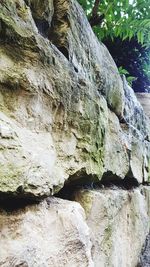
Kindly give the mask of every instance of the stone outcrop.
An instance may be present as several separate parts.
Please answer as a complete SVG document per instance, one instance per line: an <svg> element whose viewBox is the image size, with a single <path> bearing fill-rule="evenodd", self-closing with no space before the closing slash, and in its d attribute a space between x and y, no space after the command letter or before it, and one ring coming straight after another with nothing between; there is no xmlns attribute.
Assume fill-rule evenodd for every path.
<svg viewBox="0 0 150 267"><path fill-rule="evenodd" d="M45 267L49 266L54 267L54 266L61 267L59 266L77 267L94 266L91 254L91 250L92 244L90 238L90 234L89 229L85 221L85 216L84 211L78 203L58 199L54 198L50 198L38 205L32 205L26 208L6 214L7 213L1 211L0 216L0 266L3 267L21 266L26 267Z"/></svg>
<svg viewBox="0 0 150 267"><path fill-rule="evenodd" d="M74 1L17 1L5 0L0 3L1 13L1 61L0 84L1 112L0 116L1 124L0 132L1 142L0 191L2 196L7 195L20 195L35 197L41 197L50 195L59 190L68 178L78 179L80 172L86 181L90 180L97 181L111 173L111 178L124 179L127 175L141 183L148 180L149 160L149 132L142 108L135 98L133 91L126 83L121 80L114 62L105 46L97 40L80 6ZM42 28L36 20L44 20ZM42 32L43 26L47 32L47 36Z"/></svg>
<svg viewBox="0 0 150 267"><path fill-rule="evenodd" d="M8 211L0 210L0 266L5 267L15 266L34 267L40 266L51 267L55 266L58 267L93 267L106 266L125 267L137 266L139 256L148 231L148 207L147 196L142 189L135 189L129 192L125 190L114 188L90 190L83 189L76 192L73 197L79 203L60 199L52 197L47 199L39 204L29 205L28 207L15 210L7 210L9 206L4 208ZM148 194L148 188L145 188Z"/></svg>
<svg viewBox="0 0 150 267"><path fill-rule="evenodd" d="M143 107L144 110L146 115L150 118L150 93L136 93L136 95L139 101Z"/></svg>
<svg viewBox="0 0 150 267"><path fill-rule="evenodd" d="M150 265L150 252L149 254L150 248L150 234L149 234L146 239L145 243L144 243L142 251L139 262L137 266L138 267L149 267Z"/></svg>
<svg viewBox="0 0 150 267"><path fill-rule="evenodd" d="M1 237L0 244L3 248L0 252L0 266L50 266L59 267L98 266L99 255L102 257L101 266L107 266L109 256L111 267L115 263L119 267L134 266L148 232L147 200L150 192L146 191L146 197L140 193L140 189L132 189L150 182L150 124L132 89L120 76L113 60L107 49L95 36L82 9L75 0L0 0L0 7L0 199L1 213L0 225ZM108 202L105 226L112 224L111 217L115 216L110 212L117 212L121 218L118 230L114 227L110 240L112 248L108 247L108 252L104 256L107 245L102 246L101 253L97 255L104 232L97 231L98 239L94 238L92 232L96 232L97 227L92 225L91 219L84 220L83 210L79 204L52 198L54 194L64 197L60 190L64 188L67 192L67 198L72 199L72 191L79 187L101 188L115 185L123 189L112 191L103 190L98 192L92 191L88 193L98 205L96 216L102 216L97 214L104 206L104 202ZM121 264L116 257L116 249L124 250L123 246L117 247L120 241L119 237L123 229L123 225L127 226L129 220L129 232L134 232L135 252L131 261L122 255ZM8 212L5 206L10 206L13 200L17 208L18 204L23 202L26 208ZM121 212L127 208L130 218L124 218ZM55 215L63 206L63 218ZM66 239L65 223L59 224L63 219L66 223L69 235ZM93 222L101 228L101 217ZM43 199L50 196L51 207ZM31 247L27 234L32 236L33 241ZM75 216L70 219L71 209L75 210ZM127 248L127 240L124 233L125 250ZM43 203L30 206L34 201ZM115 243L115 231L119 241ZM57 220L60 233L55 227ZM43 234L45 236L44 247L42 243ZM138 240L138 230L141 234ZM25 241L25 251L22 247ZM109 200L113 207L109 207ZM60 246L65 239L66 243ZM54 241L55 247L51 248ZM87 193L83 191L83 197ZM75 235L75 240L71 234Z"/></svg>
<svg viewBox="0 0 150 267"><path fill-rule="evenodd" d="M148 200L146 195L144 195L144 190L136 189L130 192L112 187L111 189L93 190L94 191L82 189L82 190L76 192L74 197L76 201L80 203L86 212L86 219L87 223L90 228L91 232L91 236L93 246L92 251L93 258L95 267L104 266L113 266L118 267L120 266L125 267L137 266L138 262L138 257L141 251L141 246L144 242L149 229L148 222L149 224L148 207Z"/></svg>

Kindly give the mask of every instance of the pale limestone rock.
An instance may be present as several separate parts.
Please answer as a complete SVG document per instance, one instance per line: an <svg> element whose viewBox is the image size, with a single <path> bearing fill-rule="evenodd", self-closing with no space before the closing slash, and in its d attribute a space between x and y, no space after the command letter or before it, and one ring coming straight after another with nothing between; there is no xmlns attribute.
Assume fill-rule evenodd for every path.
<svg viewBox="0 0 150 267"><path fill-rule="evenodd" d="M150 216L150 187L146 186L144 186L143 191L145 195L146 201L147 199L148 212L149 218Z"/></svg>
<svg viewBox="0 0 150 267"><path fill-rule="evenodd" d="M143 108L145 112L145 113L149 118L150 120L150 94L148 93L136 93L137 98L143 107Z"/></svg>
<svg viewBox="0 0 150 267"><path fill-rule="evenodd" d="M135 180L139 183L144 182L148 183L150 176L150 131L149 122L145 116L142 109L133 92L124 79L122 82L115 64L105 46L97 40L80 6L73 0L15 0L0 1L0 140L0 201L7 202L7 198L13 197L28 200L46 197L58 191L62 188L65 181L75 182L82 179L82 184L97 182L102 179L111 182L116 179L122 182L123 178L128 178L132 184ZM0 215L0 267L50 267L135 267L148 230L149 190L145 188L140 192L140 188L132 191L114 190L81 191L77 194L75 199L79 201L86 211L87 219L86 223L83 209L76 203L52 198L39 204L9 212L1 210Z"/></svg>
<svg viewBox="0 0 150 267"><path fill-rule="evenodd" d="M130 174L130 178L136 178L140 183L148 180L149 172L149 135L143 112L140 108L138 113L134 112L139 104L135 99L134 93L129 93L129 88L123 84L115 64L105 46L99 42L93 33L87 20L81 8L75 1L69 0L49 1L19 0L15 2L11 0L5 0L5 6L0 2L1 16L0 39L1 37L0 60L0 144L1 148L0 153L1 164L0 173L0 192L6 196L13 195L39 197L50 195L62 188L65 181L70 178L78 179L82 178L78 174L82 173L82 177L86 183L88 179L97 181L106 176L108 172L119 179L123 179ZM43 32L36 20L43 19L50 27ZM130 118L122 118L126 110ZM120 123L119 119L125 119L128 123Z"/></svg>
<svg viewBox="0 0 150 267"><path fill-rule="evenodd" d="M147 236L141 252L141 254L139 258L139 263L137 267L149 267L150 265L150 231L149 234ZM150 187L147 186L143 188L143 193L144 193L147 200L148 210L149 220L150 222Z"/></svg>
<svg viewBox="0 0 150 267"><path fill-rule="evenodd" d="M0 214L0 267L15 267L19 266L30 267L94 267L93 261L91 255L91 251L92 245L90 239L89 229L85 221L85 215L83 210L78 203L53 198L49 198L48 200L43 202L38 205L32 205L28 207L7 213L1 209Z"/></svg>
<svg viewBox="0 0 150 267"><path fill-rule="evenodd" d="M124 107L124 93L122 81L120 77L116 66L113 60L106 47L96 38L86 17L83 11L77 2L73 0L58 0L54 2L55 11L52 25L52 29L50 33L50 39L67 58L72 64L80 79L84 81L85 85L89 81L97 88L97 92L101 94L105 95L109 106L120 116L122 116Z"/></svg>
<svg viewBox="0 0 150 267"><path fill-rule="evenodd" d="M144 111L142 106L138 100L133 90L128 84L125 78L126 77L123 77L123 81L125 96L125 100L124 117L126 121L131 126L131 131L133 135L138 134L142 134L142 136L145 140L146 139L150 140L150 122L145 115Z"/></svg>
<svg viewBox="0 0 150 267"><path fill-rule="evenodd" d="M93 191L87 190L81 190L76 193L74 198L82 205L86 212L87 223L91 231L93 248L92 250L93 254L94 266L97 267L101 266L102 267L133 267L137 266L139 256L146 236L149 230L148 204L146 199L150 197L150 192L148 189L146 198L142 189L135 189L131 191L120 190L115 188L110 189L94 190Z"/></svg>
<svg viewBox="0 0 150 267"><path fill-rule="evenodd" d="M125 130L125 131L127 135L127 146L129 151L130 163L130 176L136 178L139 183L142 183L142 181L148 181L149 173L149 164L150 146L149 142L150 138L150 121L145 115L143 108L137 98L133 90L128 84L124 76L123 78L123 82L125 94L125 100L124 117L125 121L128 126Z"/></svg>
<svg viewBox="0 0 150 267"><path fill-rule="evenodd" d="M113 112L109 112L108 117L108 124L106 133L105 146L105 156L104 160L106 169L105 172L111 172L113 176L114 175L123 179L127 174L129 170L129 161L127 148L127 141L125 135L124 135L120 126L119 121L115 114Z"/></svg>
<svg viewBox="0 0 150 267"><path fill-rule="evenodd" d="M1 188L2 193L9 193L7 194L18 192L19 195L26 193L30 195L34 194L36 196L46 195L50 195L50 190L52 190L54 185L61 183L56 180L50 179L51 176L53 176L52 172L55 168L56 154L53 143L50 133L34 133L29 130L20 127L13 121L9 119L0 112L0 117L1 133L0 137L1 159L0 166Z"/></svg>
<svg viewBox="0 0 150 267"><path fill-rule="evenodd" d="M149 234L146 239L145 244L143 246L142 251L139 262L137 266L138 267L149 267L150 265L150 252L149 254L150 250L150 234Z"/></svg>

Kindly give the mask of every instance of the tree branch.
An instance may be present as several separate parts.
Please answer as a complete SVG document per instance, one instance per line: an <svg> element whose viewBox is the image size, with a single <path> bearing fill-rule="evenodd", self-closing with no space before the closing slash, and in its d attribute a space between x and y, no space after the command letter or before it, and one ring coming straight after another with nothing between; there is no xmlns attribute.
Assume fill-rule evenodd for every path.
<svg viewBox="0 0 150 267"><path fill-rule="evenodd" d="M100 2L100 0L95 0L94 6L92 10L92 17L94 17L98 14L98 10Z"/></svg>
<svg viewBox="0 0 150 267"><path fill-rule="evenodd" d="M100 0L95 0L94 6L91 13L92 13L92 14L89 20L91 27L96 26L101 24L104 18L104 14L100 15L98 13L99 6L100 2Z"/></svg>

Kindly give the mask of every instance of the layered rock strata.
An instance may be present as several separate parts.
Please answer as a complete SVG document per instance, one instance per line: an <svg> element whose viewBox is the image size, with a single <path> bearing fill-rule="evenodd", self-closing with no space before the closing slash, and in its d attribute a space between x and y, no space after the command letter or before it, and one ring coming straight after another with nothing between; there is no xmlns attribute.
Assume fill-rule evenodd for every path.
<svg viewBox="0 0 150 267"><path fill-rule="evenodd" d="M96 38L83 11L77 2L73 0L14 0L0 0L0 7L0 199L1 211L0 227L1 241L0 262L1 266L52 266L69 266L73 267L84 266L107 266L109 260L110 266L121 267L129 266L133 267L137 259L149 229L148 224L147 199L138 187L144 184L149 184L150 174L150 130L149 121L144 112L133 91L126 82L125 78L121 79L116 66L106 47ZM93 239L94 227L88 217L85 221L83 209L77 204L62 200L56 200L51 197L63 188L64 184L68 188L89 187L90 189L108 187L114 185L123 188L109 193L104 191L96 193L91 190L95 202L100 205L97 211L100 215L104 205L102 198L107 203L111 202L115 213L111 214L111 205L107 207L106 217L108 224L118 211L127 209L130 218L124 217L120 221L118 232L115 226L109 241L113 248L108 248L108 253L104 253L107 246L100 244L105 231L97 232L99 239ZM114 232L120 242L120 234L123 230L123 224L127 228L129 220L129 227L123 236L126 250L128 244L131 244L132 235L128 243L125 236L133 231L135 235L135 252L131 261L122 255L124 247L120 247L121 260L116 258L117 241L115 242ZM11 206L11 200L16 204L16 210L20 202L29 207L8 212L7 207ZM30 206L31 202L40 201L49 196L53 205L48 206L47 202ZM61 209L61 205L65 210L63 219L56 215ZM66 226L69 236L64 246L59 246L66 238ZM27 234L34 240L30 246ZM76 215L69 220L73 208ZM101 218L98 217L97 223L101 229ZM51 237L48 232L48 228L54 233ZM42 247L42 235L46 239ZM55 227L57 221L60 234ZM25 241L25 250L21 247ZM43 254L44 246L48 247ZM133 219L131 213L136 214ZM100 246L101 252L97 254ZM136 224L135 229L131 224ZM51 249L53 242L55 246ZM74 240L71 231L75 236ZM139 228L140 236L138 240Z"/></svg>
<svg viewBox="0 0 150 267"><path fill-rule="evenodd" d="M145 111L145 115L146 113L147 115L150 119L150 93L136 93L137 98L143 107L144 111Z"/></svg>
<svg viewBox="0 0 150 267"><path fill-rule="evenodd" d="M132 90L126 82L122 82L114 62L105 46L97 40L80 6L74 1L44 1L42 5L40 1L15 1L7 0L0 2L1 14L1 65L0 80L1 88L0 92L1 104L0 124L1 150L1 171L0 191L4 194L15 195L22 194L35 197L46 196L58 191L69 177L78 177L79 172L89 180L97 181L108 175L122 179L128 176L136 179L140 183L148 180L149 162L149 133L148 122L144 115L143 111ZM46 37L36 19L45 21L49 26Z"/></svg>

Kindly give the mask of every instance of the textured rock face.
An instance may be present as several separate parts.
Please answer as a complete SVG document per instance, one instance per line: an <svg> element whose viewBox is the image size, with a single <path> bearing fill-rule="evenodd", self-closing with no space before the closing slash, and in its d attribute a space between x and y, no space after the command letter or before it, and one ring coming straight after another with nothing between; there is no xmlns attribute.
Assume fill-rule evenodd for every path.
<svg viewBox="0 0 150 267"><path fill-rule="evenodd" d="M149 254L150 248L150 234L149 234L146 239L145 243L142 250L142 254L140 258L140 260L138 264L138 267L149 267L150 265L150 252Z"/></svg>
<svg viewBox="0 0 150 267"><path fill-rule="evenodd" d="M0 208L0 267L16 267L20 266L33 267L100 267L110 266L121 267L135 267L148 231L148 216L150 209L148 205L149 189L132 189L141 184L149 184L150 174L150 124L134 94L133 90L129 87L125 79L121 79L115 64L105 46L97 40L81 8L75 0L0 0L0 7ZM131 190L83 190L75 194L75 200L79 201L86 211L86 221L83 209L78 203L55 199L51 196L63 187L65 182L71 200L71 191L78 187L107 186L115 185ZM38 200L39 204L20 209L18 207L22 201L27 205ZM4 205L11 206L11 201L15 201L14 211L4 211ZM50 196L48 200L40 202L46 196Z"/></svg>
<svg viewBox="0 0 150 267"><path fill-rule="evenodd" d="M97 91L104 95L112 109L119 115L122 115L124 106L124 96L123 85L117 69L108 51L105 46L98 41L93 32L82 10L76 2L72 0L68 1L59 0L54 2L54 6L57 13L54 13L53 26L49 36L52 41L64 54L71 63L81 79L85 82L85 86L90 82L94 87L96 86ZM63 16L67 14L69 16Z"/></svg>
<svg viewBox="0 0 150 267"><path fill-rule="evenodd" d="M75 193L74 197L79 203L74 202L51 197L39 204L33 205L14 211L9 211L0 210L0 266L5 267L15 267L19 266L30 267L39 267L43 266L48 267L103 267L107 266L124 267L135 267L138 262L138 258L148 230L148 214L147 197L150 197L150 191L146 189L147 194L145 198L144 190L136 189L128 192L121 189L115 189L82 190ZM143 262L148 262L148 252L145 250L146 255ZM84 209L86 213L85 217Z"/></svg>
<svg viewBox="0 0 150 267"><path fill-rule="evenodd" d="M91 255L91 248L92 244L90 240L90 236L89 229L85 221L85 215L83 210L78 203L52 198L37 205L33 205L21 210L7 213L3 211L0 212L0 267L15 267L19 266L28 267L49 267L47 266L66 267L86 267L84 266L94 267Z"/></svg>
<svg viewBox="0 0 150 267"><path fill-rule="evenodd" d="M148 223L149 223L147 199L148 195L144 197L144 191L137 189L128 192L124 190L118 190L114 189L108 189L89 191L91 190L81 190L75 194L75 198L84 208L86 212L87 223L90 228L91 232L92 240L93 247L92 252L95 267L104 266L126 267L137 266L138 260L140 253L143 242L144 243L146 234L148 233L149 228Z"/></svg>
<svg viewBox="0 0 150 267"><path fill-rule="evenodd" d="M143 107L144 110L146 115L150 118L150 94L148 93L136 93L136 95L139 101Z"/></svg>
<svg viewBox="0 0 150 267"><path fill-rule="evenodd" d="M128 176L141 182L148 179L149 163L149 132L143 112L138 102L138 113L133 92L129 92L128 86L122 82L115 65L105 46L96 39L80 6L74 1L20 1L6 0L0 3L1 30L0 93L1 102L0 107L1 112L0 117L1 122L0 129L0 155L1 159L0 168L0 190L3 196L9 194L41 197L52 194L61 188L65 180L72 176L77 180L80 172L86 180L99 180L108 173L117 178L122 179ZM120 118L122 123L118 122Z"/></svg>

